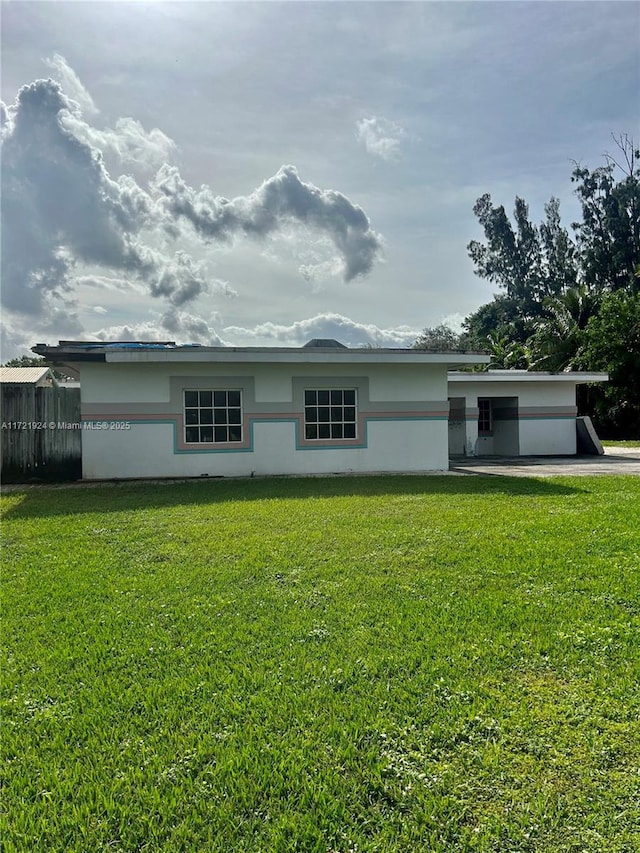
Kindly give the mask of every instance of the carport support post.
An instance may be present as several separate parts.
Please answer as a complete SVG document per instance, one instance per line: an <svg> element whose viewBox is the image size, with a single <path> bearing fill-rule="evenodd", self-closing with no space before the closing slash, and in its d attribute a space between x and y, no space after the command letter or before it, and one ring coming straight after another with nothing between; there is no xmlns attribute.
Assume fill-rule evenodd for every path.
<svg viewBox="0 0 640 853"><path fill-rule="evenodd" d="M473 457L477 455L478 443L478 421L479 411L476 400L476 406L466 406L465 411L465 455L469 457Z"/></svg>

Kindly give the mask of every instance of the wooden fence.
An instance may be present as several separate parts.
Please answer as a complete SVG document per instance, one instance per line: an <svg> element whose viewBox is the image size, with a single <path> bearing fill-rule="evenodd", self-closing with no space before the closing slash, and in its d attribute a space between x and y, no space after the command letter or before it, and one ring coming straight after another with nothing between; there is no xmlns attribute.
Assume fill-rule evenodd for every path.
<svg viewBox="0 0 640 853"><path fill-rule="evenodd" d="M55 481L81 479L82 473L80 407L80 388L36 387L32 385L18 385L6 384L1 386L0 414L2 422L1 441L0 475L3 482L14 483L44 480Z"/></svg>

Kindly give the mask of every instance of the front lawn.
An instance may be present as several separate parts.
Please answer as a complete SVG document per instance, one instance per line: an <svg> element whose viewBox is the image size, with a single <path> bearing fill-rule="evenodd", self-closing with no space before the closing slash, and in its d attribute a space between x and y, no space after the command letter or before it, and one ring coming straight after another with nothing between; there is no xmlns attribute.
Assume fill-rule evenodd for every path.
<svg viewBox="0 0 640 853"><path fill-rule="evenodd" d="M2 739L4 851L245 853L457 853L479 850L494 853L629 853L639 850L640 826L640 477L538 479L470 476L274 479L27 489L3 497Z"/></svg>

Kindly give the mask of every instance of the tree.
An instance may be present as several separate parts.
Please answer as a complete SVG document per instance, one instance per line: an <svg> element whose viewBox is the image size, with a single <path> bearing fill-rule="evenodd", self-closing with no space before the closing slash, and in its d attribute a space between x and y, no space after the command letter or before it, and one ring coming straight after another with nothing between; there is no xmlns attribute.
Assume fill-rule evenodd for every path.
<svg viewBox="0 0 640 853"><path fill-rule="evenodd" d="M574 246L567 231L560 224L559 201L553 197L545 207L546 219L538 228L531 223L527 204L519 197L515 198L514 216L515 228L511 223L502 205L493 207L490 194L486 193L477 200L474 211L485 233L486 242L472 241L468 244L468 253L476 267L476 274L498 285L504 292L501 308L506 309L514 326L521 325L523 335L533 333L533 323L544 314L544 300L551 296L556 296L576 283L577 269Z"/></svg>
<svg viewBox="0 0 640 853"><path fill-rule="evenodd" d="M632 293L621 289L603 296L598 313L589 320L586 329L585 361L589 369L607 371L611 377L609 383L591 394L591 401L597 425L604 437L615 438L640 438L640 293Z"/></svg>
<svg viewBox="0 0 640 853"><path fill-rule="evenodd" d="M414 349L423 350L430 350L438 352L459 351L468 349L468 343L463 335L459 334L445 324L441 324L435 327L426 327L411 347Z"/></svg>
<svg viewBox="0 0 640 853"><path fill-rule="evenodd" d="M518 309L517 301L503 294L497 294L492 301L480 307L477 311L465 318L463 328L472 348L480 349L489 348L489 335L499 338L504 338L523 344L527 341L533 331L532 323L523 319Z"/></svg>
<svg viewBox="0 0 640 853"><path fill-rule="evenodd" d="M579 261L577 249L567 230L561 226L561 221L559 207L561 202L553 196L545 206L545 220L540 226L540 237L543 253L543 273L546 281L547 299L560 294L575 286L578 280L579 268Z"/></svg>
<svg viewBox="0 0 640 853"><path fill-rule="evenodd" d="M585 348L587 343L587 326L591 318L597 314L600 300L598 294L588 290L585 284L570 288L560 295L544 300L548 317L540 322L536 331L530 340L533 369L559 371L580 369L586 366Z"/></svg>
<svg viewBox="0 0 640 853"><path fill-rule="evenodd" d="M530 362L530 355L528 347L516 341L511 340L507 337L503 337L490 333L487 337L489 352L491 359L487 369L491 370L494 369L528 369Z"/></svg>
<svg viewBox="0 0 640 853"><path fill-rule="evenodd" d="M572 176L572 181L577 184L576 192L582 206L582 222L573 223L585 284L599 291L629 289L636 294L640 288L640 282L634 273L640 262L640 153L629 136L625 134L613 138L618 149L616 156L605 154L606 164L592 171L576 164Z"/></svg>
<svg viewBox="0 0 640 853"><path fill-rule="evenodd" d="M51 367L50 363L43 358L36 356L28 356L24 355L12 359L3 364L4 367Z"/></svg>

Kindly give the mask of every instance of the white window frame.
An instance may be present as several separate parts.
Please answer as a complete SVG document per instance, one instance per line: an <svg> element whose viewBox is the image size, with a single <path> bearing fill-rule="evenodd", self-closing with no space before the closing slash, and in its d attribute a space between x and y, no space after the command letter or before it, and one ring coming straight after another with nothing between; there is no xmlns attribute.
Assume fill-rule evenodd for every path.
<svg viewBox="0 0 640 853"><path fill-rule="evenodd" d="M358 400L357 389L352 387L313 387L304 389L303 396L304 410L304 441L315 442L358 441Z"/></svg>
<svg viewBox="0 0 640 853"><path fill-rule="evenodd" d="M205 444L227 444L234 446L243 442L243 397L241 389L233 388L188 388L183 390L184 443L194 446ZM187 396L196 394L197 405L194 404L194 398ZM197 438L192 437L197 429Z"/></svg>

